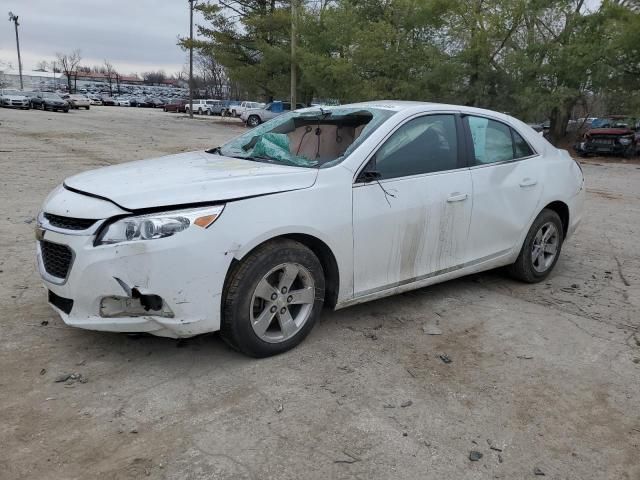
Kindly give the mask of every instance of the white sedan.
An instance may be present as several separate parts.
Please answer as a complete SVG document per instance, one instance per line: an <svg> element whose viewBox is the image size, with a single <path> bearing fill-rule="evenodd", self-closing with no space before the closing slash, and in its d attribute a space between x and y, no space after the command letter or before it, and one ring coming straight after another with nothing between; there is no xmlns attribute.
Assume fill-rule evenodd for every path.
<svg viewBox="0 0 640 480"><path fill-rule="evenodd" d="M258 358L283 352L298 344L311 330L325 305L337 309L505 265L514 277L529 283L545 279L556 265L564 240L575 231L583 213L584 183L581 167L563 150L556 149L527 125L507 115L470 107L412 102L382 101L323 108L311 108L287 113L217 148L112 166L71 176L46 198L37 223L37 258L50 303L68 325L94 330L149 333L169 337L186 337L218 330L231 346Z"/></svg>

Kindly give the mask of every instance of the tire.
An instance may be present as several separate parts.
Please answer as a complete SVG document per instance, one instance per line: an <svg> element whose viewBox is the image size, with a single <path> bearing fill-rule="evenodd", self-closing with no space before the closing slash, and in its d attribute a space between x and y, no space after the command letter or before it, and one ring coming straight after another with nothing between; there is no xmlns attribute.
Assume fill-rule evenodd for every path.
<svg viewBox="0 0 640 480"><path fill-rule="evenodd" d="M86 106L86 110L90 110L90 106Z"/></svg>
<svg viewBox="0 0 640 480"><path fill-rule="evenodd" d="M65 113L68 113L69 112L69 108L67 108L63 109L64 114Z"/></svg>
<svg viewBox="0 0 640 480"><path fill-rule="evenodd" d="M311 331L319 316L323 307L325 283L323 269L316 255L301 243L291 240L276 240L262 245L249 254L230 272L224 288L221 329L222 338L233 348L249 356L260 358L279 354L289 350L299 344ZM292 273L292 284L284 280L284 285L289 284L292 291L280 290L285 270ZM262 291L275 296L267 299L258 294L258 285L263 285ZM301 303L295 302L293 295L297 295ZM290 328L282 328L283 322Z"/></svg>
<svg viewBox="0 0 640 480"><path fill-rule="evenodd" d="M552 271L559 258L564 238L564 231L562 221L557 213L549 209L544 209L534 221L526 237L516 262L508 267L508 271L511 276L526 283L536 283L545 279ZM543 242L540 248L540 241L548 234L547 242ZM555 252L552 257L550 251L555 248ZM534 259L536 252L541 255Z"/></svg>
<svg viewBox="0 0 640 480"><path fill-rule="evenodd" d="M627 147L623 153L623 157L628 159L634 157L636 153L635 148L635 146L631 145L628 147Z"/></svg>
<svg viewBox="0 0 640 480"><path fill-rule="evenodd" d="M261 122L259 117L256 115L250 115L247 120L247 124L248 126L253 128L258 126Z"/></svg>
<svg viewBox="0 0 640 480"><path fill-rule="evenodd" d="M202 115L203 113L203 112L201 108L199 108L197 113L199 114L197 115Z"/></svg>

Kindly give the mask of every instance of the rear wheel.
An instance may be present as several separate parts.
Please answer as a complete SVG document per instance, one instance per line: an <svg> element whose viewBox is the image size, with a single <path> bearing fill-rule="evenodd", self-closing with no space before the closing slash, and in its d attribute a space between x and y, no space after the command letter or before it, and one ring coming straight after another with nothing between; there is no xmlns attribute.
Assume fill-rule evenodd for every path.
<svg viewBox="0 0 640 480"><path fill-rule="evenodd" d="M520 253L515 263L508 267L509 273L515 278L528 283L536 283L545 279L553 269L559 257L564 237L562 221L556 212L545 208L534 221L526 237Z"/></svg>
<svg viewBox="0 0 640 480"><path fill-rule="evenodd" d="M232 347L252 357L265 357L282 353L296 346L309 334L321 312L324 296L324 275L321 264L313 252L303 245L292 240L280 240L265 244L249 254L235 269L227 281L223 298L223 316L221 328L222 337Z"/></svg>
<svg viewBox="0 0 640 480"><path fill-rule="evenodd" d="M260 119L257 115L251 115L247 120L247 125L250 127L256 127L261 124Z"/></svg>

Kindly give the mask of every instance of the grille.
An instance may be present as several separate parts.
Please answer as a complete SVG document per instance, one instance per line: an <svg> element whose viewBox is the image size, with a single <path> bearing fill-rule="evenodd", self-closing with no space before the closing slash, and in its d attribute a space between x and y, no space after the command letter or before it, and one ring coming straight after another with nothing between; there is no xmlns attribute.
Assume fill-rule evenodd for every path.
<svg viewBox="0 0 640 480"><path fill-rule="evenodd" d="M48 295L48 299L51 304L55 306L68 315L71 311L73 306L73 300L61 297L57 295L53 292L49 290Z"/></svg>
<svg viewBox="0 0 640 480"><path fill-rule="evenodd" d="M63 279L66 278L70 268L72 260L72 253L71 249L64 245L54 243L42 240L41 245L42 258L45 270L49 274L55 277Z"/></svg>
<svg viewBox="0 0 640 480"><path fill-rule="evenodd" d="M45 213L44 216L49 222L53 226L63 229L72 230L85 230L92 226L97 220L91 219L85 219L66 217Z"/></svg>
<svg viewBox="0 0 640 480"><path fill-rule="evenodd" d="M592 138L592 142L595 144L604 145L611 145L614 143L614 139L605 137L598 137L596 136Z"/></svg>

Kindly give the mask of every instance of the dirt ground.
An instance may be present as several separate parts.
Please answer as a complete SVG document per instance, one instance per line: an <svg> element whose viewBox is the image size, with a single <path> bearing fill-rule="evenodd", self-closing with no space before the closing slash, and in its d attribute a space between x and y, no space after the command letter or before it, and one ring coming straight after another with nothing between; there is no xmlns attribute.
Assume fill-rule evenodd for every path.
<svg viewBox="0 0 640 480"><path fill-rule="evenodd" d="M583 163L588 185L586 216L577 235L567 242L555 271L545 283L524 286L497 272L485 273L336 312L327 312L306 341L288 354L263 360L250 359L229 350L215 334L182 341L85 331L66 327L48 305L34 263L33 219L47 193L70 174L108 164L214 146L244 129L237 123L124 107L98 107L68 114L0 109L0 478L5 479L381 479L528 479L543 473L550 479L640 480L640 164L592 159ZM77 372L82 378L56 384L57 376ZM471 450L483 454L478 461L470 461ZM441 335L426 334L436 325ZM445 354L453 361L447 364L438 357Z"/></svg>

